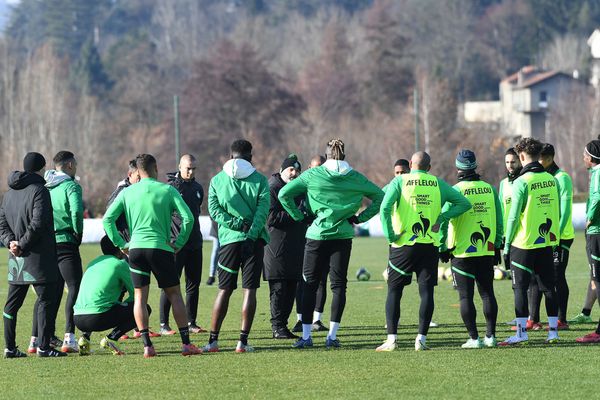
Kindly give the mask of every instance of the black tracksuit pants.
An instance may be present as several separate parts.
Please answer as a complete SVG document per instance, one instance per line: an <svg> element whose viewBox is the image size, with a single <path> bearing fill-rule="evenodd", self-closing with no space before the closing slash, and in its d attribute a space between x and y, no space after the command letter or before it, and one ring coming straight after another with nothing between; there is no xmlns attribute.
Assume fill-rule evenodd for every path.
<svg viewBox="0 0 600 400"><path fill-rule="evenodd" d="M274 332L280 329L286 328L288 323L288 319L292 311L296 293L297 280L269 280L271 320L272 329Z"/></svg>
<svg viewBox="0 0 600 400"><path fill-rule="evenodd" d="M38 337L39 349L44 350L49 349L53 323L51 323L54 308L56 289L56 284L33 284L34 289L38 297L36 302L37 306L34 316L34 320L36 324L36 331L42 334ZM7 349L12 350L16 347L16 336L17 314L25 299L30 285L14 285L9 283L8 288L8 295L3 314L5 345Z"/></svg>

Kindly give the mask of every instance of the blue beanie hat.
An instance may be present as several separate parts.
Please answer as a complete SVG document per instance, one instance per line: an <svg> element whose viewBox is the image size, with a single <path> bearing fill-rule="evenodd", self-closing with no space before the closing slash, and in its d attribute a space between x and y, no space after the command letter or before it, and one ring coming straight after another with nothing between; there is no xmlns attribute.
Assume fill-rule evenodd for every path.
<svg viewBox="0 0 600 400"><path fill-rule="evenodd" d="M455 162L456 167L461 170L472 170L477 168L476 156L471 150L461 149L457 155Z"/></svg>

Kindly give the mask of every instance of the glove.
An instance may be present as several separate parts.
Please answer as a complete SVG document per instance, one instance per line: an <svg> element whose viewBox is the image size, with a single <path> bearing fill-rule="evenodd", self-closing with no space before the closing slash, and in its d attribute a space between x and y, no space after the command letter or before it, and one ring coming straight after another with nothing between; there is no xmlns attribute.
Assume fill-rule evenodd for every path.
<svg viewBox="0 0 600 400"><path fill-rule="evenodd" d="M500 265L502 261L502 257L501 250L500 248L495 248L494 257L494 265Z"/></svg>
<svg viewBox="0 0 600 400"><path fill-rule="evenodd" d="M243 221L241 229L243 233L248 233L251 227L251 223L247 222L248 221Z"/></svg>
<svg viewBox="0 0 600 400"><path fill-rule="evenodd" d="M254 254L254 240L248 238L242 243L241 250L241 255L242 261L246 261L249 258Z"/></svg>
<svg viewBox="0 0 600 400"><path fill-rule="evenodd" d="M510 247L508 247L507 251L506 249L503 256L504 260L504 265L506 270L510 270L511 269L510 254Z"/></svg>
<svg viewBox="0 0 600 400"><path fill-rule="evenodd" d="M443 263L448 263L453 257L450 250L449 249L445 251L439 253L439 260Z"/></svg>
<svg viewBox="0 0 600 400"><path fill-rule="evenodd" d="M360 223L357 216L355 215L354 215L347 219L347 220L350 224L355 225Z"/></svg>

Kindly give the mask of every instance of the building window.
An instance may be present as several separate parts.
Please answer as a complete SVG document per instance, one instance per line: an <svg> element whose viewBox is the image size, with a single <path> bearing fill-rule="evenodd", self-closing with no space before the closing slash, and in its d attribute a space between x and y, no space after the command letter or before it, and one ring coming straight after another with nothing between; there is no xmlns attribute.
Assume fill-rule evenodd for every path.
<svg viewBox="0 0 600 400"><path fill-rule="evenodd" d="M539 93L539 107L542 108L547 108L548 106L547 97L547 93L546 91L542 91L540 92Z"/></svg>

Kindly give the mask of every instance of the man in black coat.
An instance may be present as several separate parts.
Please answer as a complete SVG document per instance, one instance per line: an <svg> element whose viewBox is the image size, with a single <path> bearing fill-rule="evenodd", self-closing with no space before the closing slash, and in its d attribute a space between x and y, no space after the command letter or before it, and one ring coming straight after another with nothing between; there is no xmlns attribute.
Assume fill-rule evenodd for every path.
<svg viewBox="0 0 600 400"><path fill-rule="evenodd" d="M204 195L203 187L195 180L196 160L194 156L189 154L184 154L180 160L178 172L167 174L169 184L178 190L194 217L194 224L187 243L175 256L177 272L180 277L185 267L186 287L186 306L188 321L189 333L198 333L207 331L196 324L198 307L199 295L199 288L202 270L202 248L203 238L200 230L199 217ZM160 307L160 335L172 335L177 333L169 327L168 319L171 305L165 293L161 290ZM181 222L179 215L174 214L172 224L172 236L173 240L180 234Z"/></svg>
<svg viewBox="0 0 600 400"><path fill-rule="evenodd" d="M278 199L278 193L284 185L297 177L301 171L301 166L295 155L290 155L283 162L279 173L273 174L269 180L271 202L267 222L267 226L271 239L269 244L265 247L264 264L264 279L268 281L270 290L271 321L274 339L289 339L298 338L287 328L288 318L292 310L295 298L297 284L301 279L306 230L307 226L305 221L297 222L284 210ZM298 206L303 203L304 197L299 197L295 199Z"/></svg>
<svg viewBox="0 0 600 400"><path fill-rule="evenodd" d="M130 161L129 160L127 177L123 180L118 183L117 187L110 196L107 202L107 209L114 201L118 195L121 191L135 183L139 182L140 178L139 172L136 164L136 160L134 159ZM130 235L129 230L126 219L125 214L121 214L118 218L116 222L116 226L120 234L126 242L130 242Z"/></svg>
<svg viewBox="0 0 600 400"><path fill-rule="evenodd" d="M37 327L41 336L37 353L41 357L58 357L67 355L50 347L50 339L52 331L53 306L55 302L56 287L59 276L51 199L43 177L46 161L40 153L28 153L23 160L24 171L14 171L9 175L8 182L10 189L4 196L0 210L0 239L9 249L8 271L8 297L3 311L5 345L4 358L19 358L27 356L17 348L15 340L16 336L17 314L25 299L30 285L32 284L38 298Z"/></svg>

